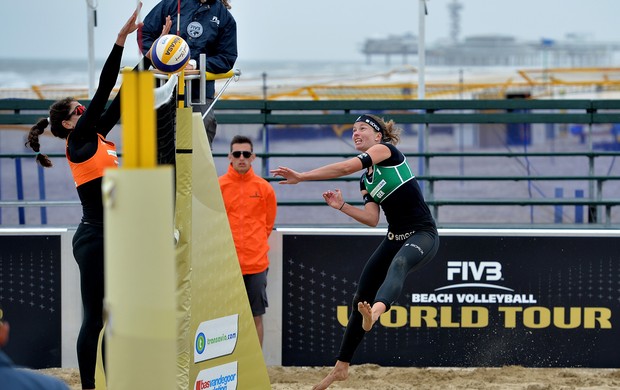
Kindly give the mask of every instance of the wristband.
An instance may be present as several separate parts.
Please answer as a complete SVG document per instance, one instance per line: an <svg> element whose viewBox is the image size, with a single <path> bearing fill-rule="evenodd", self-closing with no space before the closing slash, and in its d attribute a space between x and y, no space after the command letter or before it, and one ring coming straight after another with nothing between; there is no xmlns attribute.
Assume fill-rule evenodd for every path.
<svg viewBox="0 0 620 390"><path fill-rule="evenodd" d="M338 210L341 211L344 206L346 203L347 202L343 202L343 203Z"/></svg>

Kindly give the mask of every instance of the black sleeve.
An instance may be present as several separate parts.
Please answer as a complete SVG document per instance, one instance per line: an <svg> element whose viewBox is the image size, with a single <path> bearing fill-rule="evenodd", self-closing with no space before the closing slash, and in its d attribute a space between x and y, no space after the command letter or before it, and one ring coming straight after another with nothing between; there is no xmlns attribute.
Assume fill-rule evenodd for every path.
<svg viewBox="0 0 620 390"><path fill-rule="evenodd" d="M358 159L360 159L363 168L368 168L372 166L373 165L372 158L365 152L358 155L357 156Z"/></svg>
<svg viewBox="0 0 620 390"><path fill-rule="evenodd" d="M87 137L89 133L96 134L99 130L100 121L111 93L117 81L120 68L120 64L122 57L123 47L115 44L103 67L99 81L99 86L86 110L79 120L73 133L73 137Z"/></svg>
<svg viewBox="0 0 620 390"><path fill-rule="evenodd" d="M372 197L369 193L367 193L363 195L364 205L371 202L373 203L377 203Z"/></svg>
<svg viewBox="0 0 620 390"><path fill-rule="evenodd" d="M405 157L403 153L398 150L393 144L389 143L382 142L382 144L386 146L391 152L391 153L390 157L383 161L377 164L377 165L382 166L393 166L397 165L401 163L405 160Z"/></svg>
<svg viewBox="0 0 620 390"><path fill-rule="evenodd" d="M99 133L106 137L113 127L119 122L121 113L120 111L121 91L120 89L117 94L113 100L110 105L105 111L101 117L98 128ZM147 58L143 56L142 60L144 70L148 70L151 65L151 61ZM133 69L133 71L138 71L140 68L140 62Z"/></svg>

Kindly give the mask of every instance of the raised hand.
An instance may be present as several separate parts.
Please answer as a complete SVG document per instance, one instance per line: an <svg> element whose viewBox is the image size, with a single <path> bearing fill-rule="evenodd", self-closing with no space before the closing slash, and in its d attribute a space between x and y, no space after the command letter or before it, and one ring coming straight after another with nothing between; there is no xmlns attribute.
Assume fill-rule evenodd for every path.
<svg viewBox="0 0 620 390"><path fill-rule="evenodd" d="M117 37L116 44L120 46L124 46L125 42L127 36L135 31L143 25L142 21L141 23L135 23L139 15L140 11L142 7L142 2L139 3L136 9L119 32Z"/></svg>
<svg viewBox="0 0 620 390"><path fill-rule="evenodd" d="M172 24L170 15L168 15L165 20L165 24L162 27L162 32L160 36L166 35L169 34L171 27Z"/></svg>

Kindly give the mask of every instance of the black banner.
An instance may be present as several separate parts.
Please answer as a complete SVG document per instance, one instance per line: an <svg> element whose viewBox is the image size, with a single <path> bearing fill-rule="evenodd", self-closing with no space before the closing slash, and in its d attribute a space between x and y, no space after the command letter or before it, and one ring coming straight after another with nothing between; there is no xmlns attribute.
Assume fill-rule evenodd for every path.
<svg viewBox="0 0 620 390"><path fill-rule="evenodd" d="M439 253L429 265L408 277L400 298L367 335L354 356L352 364L373 363L387 366L490 367L517 365L529 367L620 367L620 335L616 329L620 302L620 255L616 248L618 237L574 236L456 236L442 235ZM359 276L366 260L383 237L374 235L329 236L289 234L283 236L283 308L282 365L331 366L335 361Z"/></svg>
<svg viewBox="0 0 620 390"><path fill-rule="evenodd" d="M36 369L55 367L61 367L61 236L34 235L36 236L0 236L0 304L3 310L4 318L11 326L8 345L2 349L16 364Z"/></svg>

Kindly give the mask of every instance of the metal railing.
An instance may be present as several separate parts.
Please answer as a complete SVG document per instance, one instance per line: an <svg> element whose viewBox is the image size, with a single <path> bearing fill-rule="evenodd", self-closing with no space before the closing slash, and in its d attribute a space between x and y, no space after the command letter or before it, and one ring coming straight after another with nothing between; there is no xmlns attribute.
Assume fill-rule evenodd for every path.
<svg viewBox="0 0 620 390"><path fill-rule="evenodd" d="M295 125L331 125L336 133L349 126L361 112L375 112L394 120L400 124L417 125L419 153L404 153L420 160L420 174L416 177L424 186L426 199L440 225L444 208L497 207L509 206L550 207L574 206L587 208L587 222L593 226L618 226L613 220L615 206L620 206L620 197L614 196L616 191L605 191L605 183L620 183L620 175L609 172L602 174L596 172L596 159L616 159L620 152L594 150L593 126L620 123L620 100L536 100L410 101L236 101L219 101L215 108L219 124L250 125L263 126L263 143L268 146L269 128L292 132L299 131ZM515 125L549 124L581 125L583 129L583 150L565 152L461 151L434 152L429 150L428 138L433 126L466 124L482 126L486 124ZM559 158L587 158L587 173L561 174L447 174L434 166L436 160L450 158L470 160L474 158L531 158L536 157ZM452 182L466 183L479 182L508 182L547 183L566 181L584 183L589 189L574 197L538 197L500 196L486 197L482 194L468 197L448 196L437 191L437 186ZM2 99L0 103L0 124L33 124L52 102L36 100ZM272 153L268 149L258 154L264 168L270 166L269 162L284 158L304 159L313 158L345 158L355 156L355 153ZM39 207L76 205L77 201L50 200L0 199L0 207ZM278 196L278 204L283 207L324 205L322 201ZM0 154L0 159L13 159L32 158L31 154L5 154ZM349 177L336 180L343 183L357 181L360 177ZM268 181L274 181L265 168L260 172ZM214 152L215 159L224 158L227 154ZM62 159L64 155L50 155ZM362 204L352 200L351 204Z"/></svg>

